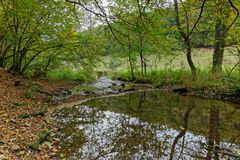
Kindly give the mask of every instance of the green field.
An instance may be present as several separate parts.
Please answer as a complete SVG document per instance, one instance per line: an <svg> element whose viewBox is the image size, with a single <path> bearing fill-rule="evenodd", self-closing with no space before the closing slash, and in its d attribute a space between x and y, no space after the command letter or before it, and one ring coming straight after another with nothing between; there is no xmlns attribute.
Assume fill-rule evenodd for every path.
<svg viewBox="0 0 240 160"><path fill-rule="evenodd" d="M175 52L173 55L169 56L163 56L160 58L156 55L152 55L148 57L147 56L148 62L147 70L151 71L159 70L168 69L166 70L172 69L170 70L181 69L188 70L189 68L187 61L186 56L184 52ZM126 59L117 58L108 56L103 58L102 59L102 60L97 66L95 70L98 72L110 73L129 70L129 64ZM194 63L198 69L210 70L211 68L212 60L213 48L198 48L193 50L192 57ZM224 57L223 68L226 72L230 71L232 67L236 65L240 59L240 56L236 48L232 47L227 47L225 48ZM139 61L137 61L136 68L140 68Z"/></svg>

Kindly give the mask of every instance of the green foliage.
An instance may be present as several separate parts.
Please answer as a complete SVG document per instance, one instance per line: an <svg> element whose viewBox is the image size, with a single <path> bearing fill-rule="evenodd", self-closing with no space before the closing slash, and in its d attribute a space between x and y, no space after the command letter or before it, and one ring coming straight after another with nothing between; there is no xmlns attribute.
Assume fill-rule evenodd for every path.
<svg viewBox="0 0 240 160"><path fill-rule="evenodd" d="M94 80L95 78L94 72L87 70L75 70L69 69L66 69L62 70L53 70L49 72L48 73L48 78L54 80L72 80L85 81Z"/></svg>
<svg viewBox="0 0 240 160"><path fill-rule="evenodd" d="M157 8L154 3L141 4L137 0L127 1L119 0L108 2L107 9L111 15L109 18L109 24L103 21L97 25L90 27L85 27L90 23L82 18L86 11L82 12L74 12L78 5L73 5L64 1L40 1L34 0L30 1L20 0L0 0L0 66L28 76L44 77L47 72L49 78L58 80L62 79L83 80L94 79L95 77L91 70L99 70L99 64L104 60L103 56L112 58L104 65L116 72L124 64L128 64L124 67L132 70L131 77L137 77L139 82L150 81L156 81L148 77L165 76L166 83L170 82L173 83L173 79L185 78L188 74L171 73L167 70L160 73L155 73L151 71L163 57L173 57L185 48L175 25L175 14L172 7L164 1L159 1L159 5L166 6ZM222 17L214 10L215 4L209 1L204 9L204 13L195 30L191 36L193 47L205 47L214 45L215 23L215 18L224 18L224 23L229 24L235 16L235 11L228 5L220 5L225 12ZM180 5L180 19L184 32L188 33L187 24L191 28L198 17L202 1L185 0ZM229 36L226 37L226 44L235 44L239 43L239 18L229 32ZM87 0L83 5L96 7L96 12L101 11L96 4L97 1ZM174 64L184 63L184 60L177 56ZM93 16L92 22L105 20L102 16L100 19ZM143 79L140 75L140 69L142 75L144 69L147 73ZM31 91L29 91L26 97L32 97ZM198 67L209 60L203 60ZM75 71L82 68L89 71ZM102 0L98 0L100 6L103 5ZM168 68L172 68L172 64L167 64ZM238 7L240 2L233 2ZM60 70L63 68L72 68L65 70ZM129 78L125 74L121 76L123 77ZM204 51L203 55L209 54ZM189 17L189 24L186 22ZM184 16L187 12L188 16ZM41 72L37 72L40 68Z"/></svg>
<svg viewBox="0 0 240 160"><path fill-rule="evenodd" d="M37 59L42 57L42 55L50 53L46 51L52 50L54 54L55 49L60 50L71 37L69 31L73 30L73 28L79 26L76 22L75 15L71 8L70 4L66 4L62 1L40 1L34 0L30 1L20 0L17 1L13 0L1 0L0 7L1 8L0 21L1 36L0 41L0 55L1 67L6 67L10 69L19 74L23 74L30 65ZM44 56L48 57L52 55L50 55Z"/></svg>

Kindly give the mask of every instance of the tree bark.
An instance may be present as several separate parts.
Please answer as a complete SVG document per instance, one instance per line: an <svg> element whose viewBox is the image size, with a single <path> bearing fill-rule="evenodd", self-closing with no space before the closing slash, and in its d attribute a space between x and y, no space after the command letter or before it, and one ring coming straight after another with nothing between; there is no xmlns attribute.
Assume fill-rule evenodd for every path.
<svg viewBox="0 0 240 160"><path fill-rule="evenodd" d="M217 72L222 72L223 59L224 55L225 41L225 31L224 33L225 28L223 23L222 21L218 19L216 22L215 31L215 41L213 57L212 68L212 72L216 73Z"/></svg>
<svg viewBox="0 0 240 160"><path fill-rule="evenodd" d="M178 2L179 1L175 0L174 1L175 19L177 28L181 36L184 40L184 42L186 46L187 54L186 53L188 63L191 70L192 75L192 79L195 80L196 80L196 76L197 76L196 72L196 68L192 60L192 55L191 57L192 51L192 49L190 37L193 32L195 29L198 23L201 18L203 11L206 0L204 0L202 4L200 13L198 18L194 24L194 25L191 30L188 25L189 23L189 17L187 16L187 12L185 12L186 21L187 27L187 33L185 33L182 27L179 15L179 9ZM184 5L183 8L185 9Z"/></svg>
<svg viewBox="0 0 240 160"><path fill-rule="evenodd" d="M186 41L185 42L187 49L187 53L186 54L188 63L191 70L192 75L192 79L195 80L196 80L197 75L196 74L197 69L196 68L192 60L192 47L189 39Z"/></svg>
<svg viewBox="0 0 240 160"><path fill-rule="evenodd" d="M23 60L25 57L27 52L27 48L25 46L23 49L16 53L17 55L13 61L13 64L11 68L9 69L12 71L17 74L22 74L22 69L21 71L22 67L22 64Z"/></svg>
<svg viewBox="0 0 240 160"><path fill-rule="evenodd" d="M225 42L226 36L229 30L237 20L239 16L239 11L238 9L231 0L228 0L228 3L225 1L219 3L216 7L218 7L218 15L216 15L215 34L215 41L213 57L212 70L213 73L220 72L222 72L223 59L224 55L224 49L226 45ZM230 12L224 12L223 8L219 7L220 6L225 6L230 5L229 7L231 7L236 13L236 15L233 21L228 25L226 23L227 18L229 18L230 14Z"/></svg>

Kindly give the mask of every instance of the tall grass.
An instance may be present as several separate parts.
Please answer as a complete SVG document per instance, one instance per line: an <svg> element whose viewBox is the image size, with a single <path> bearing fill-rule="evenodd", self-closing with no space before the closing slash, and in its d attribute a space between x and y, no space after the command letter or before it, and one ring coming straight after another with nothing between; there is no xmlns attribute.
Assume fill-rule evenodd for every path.
<svg viewBox="0 0 240 160"><path fill-rule="evenodd" d="M135 72L135 76L136 78L135 82L138 83L149 83L153 84L157 86L183 86L189 88L203 89L222 90L226 90L232 88L240 88L240 73L236 71L237 72L233 72L229 77L226 73L213 74L207 69L198 70L197 75L197 80L193 81L192 78L190 70L177 69L173 70L167 69L169 70L164 70L150 71L144 76L141 75L140 72ZM118 79L120 78L127 81L131 80L131 73L127 71L119 71L117 72L110 77L114 79Z"/></svg>
<svg viewBox="0 0 240 160"><path fill-rule="evenodd" d="M94 72L86 70L76 70L68 69L65 69L61 70L55 70L48 72L47 76L48 76L49 79L56 80L72 80L85 81L94 80L96 77L94 73Z"/></svg>

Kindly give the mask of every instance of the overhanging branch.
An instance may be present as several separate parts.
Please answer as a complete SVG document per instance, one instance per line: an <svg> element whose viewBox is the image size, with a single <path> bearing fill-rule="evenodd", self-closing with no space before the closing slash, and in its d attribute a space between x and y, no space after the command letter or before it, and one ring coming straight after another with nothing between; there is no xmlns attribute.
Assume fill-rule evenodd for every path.
<svg viewBox="0 0 240 160"><path fill-rule="evenodd" d="M239 11L237 7L235 6L231 0L228 0L228 1L231 6L236 12L237 13L236 16L232 22L227 28L225 31L225 33L229 31L229 30L233 25L235 23L239 16Z"/></svg>

